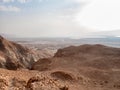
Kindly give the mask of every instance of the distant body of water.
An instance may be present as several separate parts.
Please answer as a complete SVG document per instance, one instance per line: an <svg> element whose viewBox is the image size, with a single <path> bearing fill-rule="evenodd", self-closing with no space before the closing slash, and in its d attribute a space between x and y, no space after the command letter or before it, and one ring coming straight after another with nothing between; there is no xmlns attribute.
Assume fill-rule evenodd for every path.
<svg viewBox="0 0 120 90"><path fill-rule="evenodd" d="M89 38L77 39L63 38L15 38L11 40L15 41L19 43L26 44L40 44L45 45L43 44L54 45L67 45L67 46L71 45L75 45L90 44L100 44L113 47L117 47L120 48L120 38Z"/></svg>

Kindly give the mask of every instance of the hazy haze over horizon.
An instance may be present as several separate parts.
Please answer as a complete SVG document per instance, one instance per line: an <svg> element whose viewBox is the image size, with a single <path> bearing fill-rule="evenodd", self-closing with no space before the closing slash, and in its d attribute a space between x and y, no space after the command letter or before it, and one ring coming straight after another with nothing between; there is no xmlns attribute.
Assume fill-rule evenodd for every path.
<svg viewBox="0 0 120 90"><path fill-rule="evenodd" d="M119 13L120 7L120 1L118 0L0 0L0 33L8 34L9 35L13 35L21 37L69 37L73 38L90 37L101 37L114 36L119 37L120 35L120 11Z"/></svg>

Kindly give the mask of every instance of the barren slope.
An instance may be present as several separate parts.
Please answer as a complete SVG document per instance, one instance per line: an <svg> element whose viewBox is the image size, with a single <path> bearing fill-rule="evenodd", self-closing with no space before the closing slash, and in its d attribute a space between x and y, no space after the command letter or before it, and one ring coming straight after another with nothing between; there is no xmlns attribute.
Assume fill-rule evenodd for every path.
<svg viewBox="0 0 120 90"><path fill-rule="evenodd" d="M37 59L35 58L38 58L35 52L27 48L13 42L7 40L2 37L0 37L0 67L2 67L0 70L0 90L120 90L120 48L106 47L108 46L98 45L90 45L72 46L58 50L54 57L50 58L39 59L39 61L35 62ZM33 63L32 69L34 70L22 69L17 69L20 68L30 68ZM6 69L1 69L3 68L8 68ZM6 70L8 69L13 69L11 70Z"/></svg>
<svg viewBox="0 0 120 90"><path fill-rule="evenodd" d="M65 80L70 81L68 80L73 80L81 85L88 87L93 87L100 88L102 89L95 89L96 90L102 90L107 89L109 90L120 89L120 48L106 47L108 46L98 45L83 45L79 46L72 46L62 49L58 50L58 51L53 58L48 59L44 59L44 62L46 63L42 63L43 59L41 59L33 65L33 69L41 71L53 71L53 74L52 72L51 76L60 80ZM90 90L94 90L94 89L90 89Z"/></svg>

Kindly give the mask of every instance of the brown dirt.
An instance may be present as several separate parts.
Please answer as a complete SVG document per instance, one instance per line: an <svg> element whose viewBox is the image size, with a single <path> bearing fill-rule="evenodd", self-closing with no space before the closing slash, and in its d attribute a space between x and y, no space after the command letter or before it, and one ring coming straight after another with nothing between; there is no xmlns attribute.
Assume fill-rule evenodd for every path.
<svg viewBox="0 0 120 90"><path fill-rule="evenodd" d="M72 46L58 50L58 51L54 56L54 57L46 59L41 59L33 64L32 69L33 70L23 69L24 68L29 66L28 64L29 64L33 63L33 57L31 61L30 58L32 57L28 56L33 52L18 44L8 41L2 37L0 35L0 67L2 67L0 70L0 90L120 90L120 48L106 47L108 46L98 45L90 45ZM28 57L25 60L25 62L22 58ZM3 68L8 68L6 69L1 69ZM7 70L7 69L11 69L12 70ZM26 62L28 63L27 65Z"/></svg>
<svg viewBox="0 0 120 90"><path fill-rule="evenodd" d="M48 71L52 71L51 76L56 79L63 81L72 82L73 78L74 77L75 77L74 80L78 85L78 83L81 84L76 87L78 87L81 85L83 85L80 87L83 87L83 90L115 90L119 89L119 85L118 82L120 82L120 48L107 47L107 46L100 45L96 44L98 45L86 45L76 46L72 46L58 50L58 52L53 56L55 57L46 60L45 62L51 61L51 63L44 63L44 66L46 66L46 72ZM40 60L33 65L33 69L41 71L41 68L42 66L40 62L42 60ZM34 68L35 67L37 68ZM89 89L86 89L87 88Z"/></svg>

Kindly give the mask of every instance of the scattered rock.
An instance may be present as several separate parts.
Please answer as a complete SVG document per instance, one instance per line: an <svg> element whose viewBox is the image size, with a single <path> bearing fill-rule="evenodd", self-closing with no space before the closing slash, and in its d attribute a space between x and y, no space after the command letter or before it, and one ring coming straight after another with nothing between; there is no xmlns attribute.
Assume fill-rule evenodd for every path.
<svg viewBox="0 0 120 90"><path fill-rule="evenodd" d="M61 71L58 71L51 73L51 76L57 79L65 81L70 81L74 80L73 76L71 74Z"/></svg>
<svg viewBox="0 0 120 90"><path fill-rule="evenodd" d="M64 86L65 87L60 88L60 90L69 90L68 87Z"/></svg>
<svg viewBox="0 0 120 90"><path fill-rule="evenodd" d="M40 81L40 78L38 77L33 77L28 80L26 88L27 88L31 90L33 90L32 83Z"/></svg>

